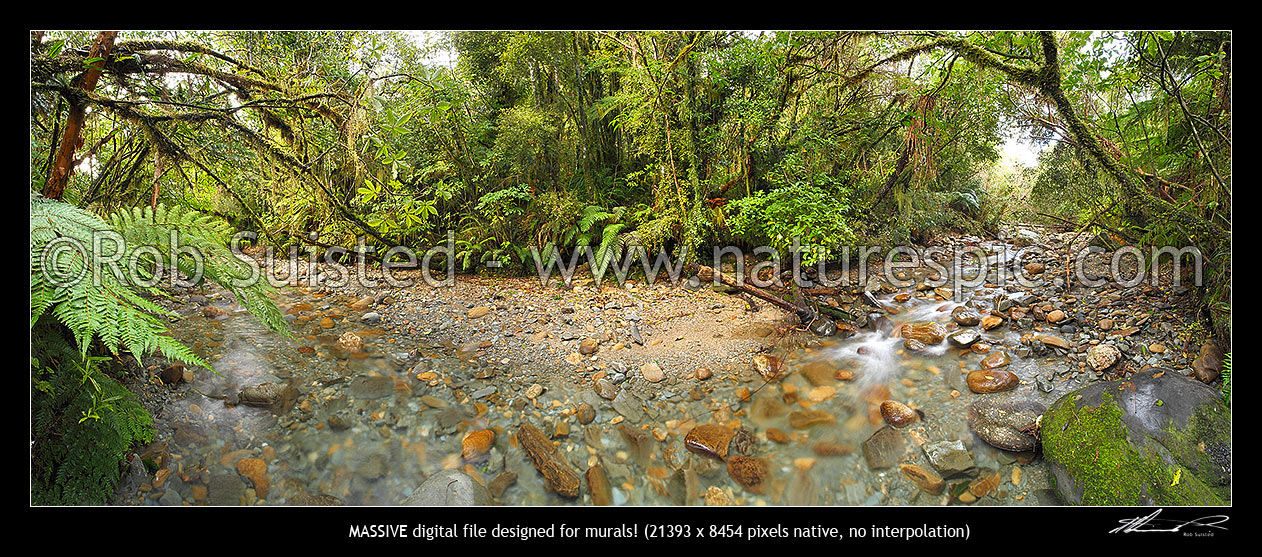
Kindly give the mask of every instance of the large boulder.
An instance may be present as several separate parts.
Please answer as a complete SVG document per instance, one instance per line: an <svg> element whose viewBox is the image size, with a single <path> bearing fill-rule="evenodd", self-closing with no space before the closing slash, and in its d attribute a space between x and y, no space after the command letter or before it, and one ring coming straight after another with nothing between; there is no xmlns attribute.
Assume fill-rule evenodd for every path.
<svg viewBox="0 0 1262 557"><path fill-rule="evenodd" d="M1066 504L1115 505L1217 505L1230 504L1231 414L1221 395L1210 387L1167 368L1150 368L1123 380L1096 383L1063 396L1043 415L1039 431L1044 455L1061 498Z"/></svg>

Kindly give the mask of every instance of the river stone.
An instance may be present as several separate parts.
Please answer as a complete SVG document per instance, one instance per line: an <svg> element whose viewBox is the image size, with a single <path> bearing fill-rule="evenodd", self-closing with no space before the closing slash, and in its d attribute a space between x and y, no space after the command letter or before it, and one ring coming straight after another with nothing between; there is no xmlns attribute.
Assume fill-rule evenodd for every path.
<svg viewBox="0 0 1262 557"><path fill-rule="evenodd" d="M236 473L211 476L208 488L208 504L214 506L238 506L246 488L244 481Z"/></svg>
<svg viewBox="0 0 1262 557"><path fill-rule="evenodd" d="M612 486L603 467L597 464L586 470L585 476L588 486L588 492L591 496L593 505L598 506L608 506L613 504L612 490Z"/></svg>
<svg viewBox="0 0 1262 557"><path fill-rule="evenodd" d="M966 448L961 440L952 440L950 441L937 441L925 443L922 447L927 459L933 467L947 477L966 472L974 467L974 461L972 456Z"/></svg>
<svg viewBox="0 0 1262 557"><path fill-rule="evenodd" d="M947 331L943 325L935 322L913 322L903 326L901 333L902 337L916 340L930 346L940 344L945 338Z"/></svg>
<svg viewBox="0 0 1262 557"><path fill-rule="evenodd" d="M889 426L884 426L862 443L862 452L869 467L873 470L887 468L896 465L904 452L904 440L901 432Z"/></svg>
<svg viewBox="0 0 1262 557"><path fill-rule="evenodd" d="M764 494L770 483L770 466L767 460L761 458L736 455L727 460L727 469L729 476L747 491L756 494Z"/></svg>
<svg viewBox="0 0 1262 557"><path fill-rule="evenodd" d="M579 422L584 425L591 423L595 419L596 413L594 407L590 404L584 402L584 403L579 404L576 410L576 416Z"/></svg>
<svg viewBox="0 0 1262 557"><path fill-rule="evenodd" d="M1231 489L1231 412L1218 391L1169 368L1157 367L1138 372L1127 379L1093 384L1063 396L1044 414L1040 430L1044 455L1062 500L1070 504L1111 505L1230 505Z"/></svg>
<svg viewBox="0 0 1262 557"><path fill-rule="evenodd" d="M924 343L918 340L909 338L904 341L903 345L906 350L913 352L919 352L923 351L928 348Z"/></svg>
<svg viewBox="0 0 1262 557"><path fill-rule="evenodd" d="M1004 320L1002 317L991 314L982 318L980 324L984 330L991 330L998 327L1003 324Z"/></svg>
<svg viewBox="0 0 1262 557"><path fill-rule="evenodd" d="M1086 360L1090 368L1094 371L1101 371L1114 365L1121 358L1121 353L1115 346L1106 344L1100 344L1089 349L1086 356Z"/></svg>
<svg viewBox="0 0 1262 557"><path fill-rule="evenodd" d="M686 448L695 453L723 460L727 458L730 443L736 434L735 430L723 426L712 424L701 424L689 431L684 440Z"/></svg>
<svg viewBox="0 0 1262 557"><path fill-rule="evenodd" d="M655 362L650 362L641 366L640 371L645 380L654 383L660 382L667 378L660 365Z"/></svg>
<svg viewBox="0 0 1262 557"><path fill-rule="evenodd" d="M819 318L810 324L810 328L813 333L819 336L832 336L836 335L838 331L838 327L831 319L823 318Z"/></svg>
<svg viewBox="0 0 1262 557"><path fill-rule="evenodd" d="M300 394L296 388L288 384L274 383L269 382L243 389L238 396L239 403L244 405L258 407L266 407L278 413L282 413L290 407L296 401Z"/></svg>
<svg viewBox="0 0 1262 557"><path fill-rule="evenodd" d="M918 417L916 412L906 405L900 402L892 400L885 400L880 405L880 412L885 422L890 425L896 427L904 427L917 421Z"/></svg>
<svg viewBox="0 0 1262 557"><path fill-rule="evenodd" d="M984 369L970 371L966 378L966 383L972 392L981 394L1005 391L1016 388L1020 383L1020 378L1013 373L1004 369Z"/></svg>
<svg viewBox="0 0 1262 557"><path fill-rule="evenodd" d="M437 472L429 477L408 497L400 504L404 506L483 506L489 503L490 498L486 488L464 472L454 469L449 469Z"/></svg>
<svg viewBox="0 0 1262 557"><path fill-rule="evenodd" d="M1046 406L1036 401L998 396L985 397L969 405L967 422L970 430L989 445L1008 451L1019 452L1032 451L1036 446L1038 441L1034 436L1026 432L1032 430L1033 425Z"/></svg>
<svg viewBox="0 0 1262 557"><path fill-rule="evenodd" d="M579 346L579 352L583 355L591 355L597 353L599 346L599 342L593 338L587 338L582 340Z"/></svg>
<svg viewBox="0 0 1262 557"><path fill-rule="evenodd" d="M974 326L979 324L981 319L980 314L975 310L966 306L958 306L952 312L952 319L958 324L962 326Z"/></svg>
<svg viewBox="0 0 1262 557"><path fill-rule="evenodd" d="M1071 347L1068 341L1061 337L1047 334L1035 334L1033 340L1042 342L1043 344L1056 347L1067 350L1071 348Z"/></svg>
<svg viewBox="0 0 1262 557"><path fill-rule="evenodd" d="M625 418L632 423L638 423L644 418L644 412L642 406L642 402L636 396L625 391L620 391L614 399L612 404L614 409Z"/></svg>
<svg viewBox="0 0 1262 557"><path fill-rule="evenodd" d="M607 400L613 400L619 395L619 387L609 380L605 378L597 379L593 388L596 394Z"/></svg>
<svg viewBox="0 0 1262 557"><path fill-rule="evenodd" d="M1002 367L1009 365L1011 362L1010 356L1004 351L1000 350L991 353L984 358L981 362L982 369L990 369Z"/></svg>
<svg viewBox="0 0 1262 557"><path fill-rule="evenodd" d="M373 399L380 398L391 395L394 390L394 381L391 377L375 376L368 377L358 377L352 380L348 387L348 393L352 398L369 399Z"/></svg>
<svg viewBox="0 0 1262 557"><path fill-rule="evenodd" d="M1199 380L1205 383L1210 383L1217 379L1221 373L1224 355L1215 341L1211 339L1203 344L1198 356L1192 363L1193 375Z"/></svg>
<svg viewBox="0 0 1262 557"><path fill-rule="evenodd" d="M970 329L962 329L950 335L948 339L951 344L960 347L969 347L976 343L980 340L980 335L977 331Z"/></svg>
<svg viewBox="0 0 1262 557"><path fill-rule="evenodd" d="M900 468L903 476L916 485L922 490L932 495L940 495L943 491L946 484L943 478L931 470L912 464L902 464Z"/></svg>

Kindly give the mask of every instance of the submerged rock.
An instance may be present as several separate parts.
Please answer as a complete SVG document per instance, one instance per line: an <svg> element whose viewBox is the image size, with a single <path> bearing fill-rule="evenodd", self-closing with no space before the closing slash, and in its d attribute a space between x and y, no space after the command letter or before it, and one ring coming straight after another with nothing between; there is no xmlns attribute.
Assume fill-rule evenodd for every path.
<svg viewBox="0 0 1262 557"><path fill-rule="evenodd" d="M916 340L930 346L939 344L945 339L947 332L946 328L941 324L934 322L913 322L903 326L901 333L902 337Z"/></svg>
<svg viewBox="0 0 1262 557"><path fill-rule="evenodd" d="M425 480L401 505L406 506L482 506L488 504L490 497L485 487L463 472L453 469L448 469L435 473Z"/></svg>
<svg viewBox="0 0 1262 557"><path fill-rule="evenodd" d="M931 465L937 470L947 477L965 472L974 467L974 461L972 456L966 448L961 440L953 440L951 441L938 441L925 443L922 448Z"/></svg>
<svg viewBox="0 0 1262 557"><path fill-rule="evenodd" d="M862 444L862 451L869 468L876 470L890 467L896 464L901 457L905 447L902 433L895 429L885 425L877 431Z"/></svg>
<svg viewBox="0 0 1262 557"><path fill-rule="evenodd" d="M1062 501L1071 504L1110 505L1221 505L1231 503L1231 412L1218 391L1168 368L1149 368L1123 380L1093 384L1062 396L1043 416L1040 431L1044 455Z"/></svg>
<svg viewBox="0 0 1262 557"><path fill-rule="evenodd" d="M1035 423L1045 407L1036 401L1006 397L996 395L971 403L968 408L968 425L971 431L988 444L1007 451L1020 452L1034 450L1039 440L1032 434Z"/></svg>

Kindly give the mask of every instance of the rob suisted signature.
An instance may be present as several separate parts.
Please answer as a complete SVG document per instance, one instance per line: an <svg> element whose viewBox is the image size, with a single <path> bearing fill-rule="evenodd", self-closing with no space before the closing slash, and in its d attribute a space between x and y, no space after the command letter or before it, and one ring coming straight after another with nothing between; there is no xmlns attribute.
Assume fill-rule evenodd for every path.
<svg viewBox="0 0 1262 557"><path fill-rule="evenodd" d="M1136 532L1149 533L1157 532L1176 533L1188 527L1199 527L1208 529L1227 530L1226 526L1220 526L1230 518L1225 515L1213 515L1186 521L1157 518L1164 509L1158 509L1149 515L1119 520L1120 526L1110 531L1109 533L1132 533Z"/></svg>

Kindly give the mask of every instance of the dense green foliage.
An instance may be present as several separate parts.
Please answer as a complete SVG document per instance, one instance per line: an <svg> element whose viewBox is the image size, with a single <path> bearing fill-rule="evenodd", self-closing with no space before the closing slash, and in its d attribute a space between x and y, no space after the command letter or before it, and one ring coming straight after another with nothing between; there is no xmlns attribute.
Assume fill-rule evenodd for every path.
<svg viewBox="0 0 1262 557"><path fill-rule="evenodd" d="M785 257L797 238L808 263L840 257L839 246L925 242L945 232L996 233L1001 223L1037 221L1140 245L1196 245L1206 256L1208 283L1199 291L1208 327L1230 345L1231 271L1231 35L1227 32L839 32L631 31L455 32L421 36L400 32L122 32L101 61L88 56L101 37L91 32L40 32L31 34L31 190L43 192L74 109L88 109L62 202L32 199L32 328L55 325L86 354L93 338L103 351L151 352L195 363L194 356L161 334L161 312L145 297L160 293L108 281L103 289L47 289L34 253L54 236L109 228L119 230L130 246L159 245L172 227L186 230L189 242L211 254L207 278L217 283L243 269L222 247L231 230L257 230L262 241L281 249L307 241L353 249L360 237L376 248L402 244L423 250L454 238L457 268L465 272L530 273L533 251L562 260L590 248L598 262L619 261L637 247L703 260L716 245L770 246ZM1036 169L1000 159L1004 136L1044 147ZM275 328L282 322L261 291L232 289L245 306ZM79 88L90 67L103 70L94 91ZM69 258L52 264L72 270L83 263Z"/></svg>
<svg viewBox="0 0 1262 557"><path fill-rule="evenodd" d="M275 305L266 297L267 281L240 285L232 279L249 277L248 267L227 250L228 230L223 222L182 208L137 209L113 213L107 220L63 202L32 196L30 213L32 377L32 439L33 501L42 504L103 503L110 498L119 479L119 464L135 443L152 440L151 418L132 393L110 374L108 365L125 352L138 359L157 353L172 361L210 368L208 362L169 336L163 318L175 316L151 299L165 295L156 285L176 269L186 277L198 278L193 256L179 255L182 249L195 249L202 254L201 280L209 279L234 292L239 302L275 331L287 332L287 326Z"/></svg>

